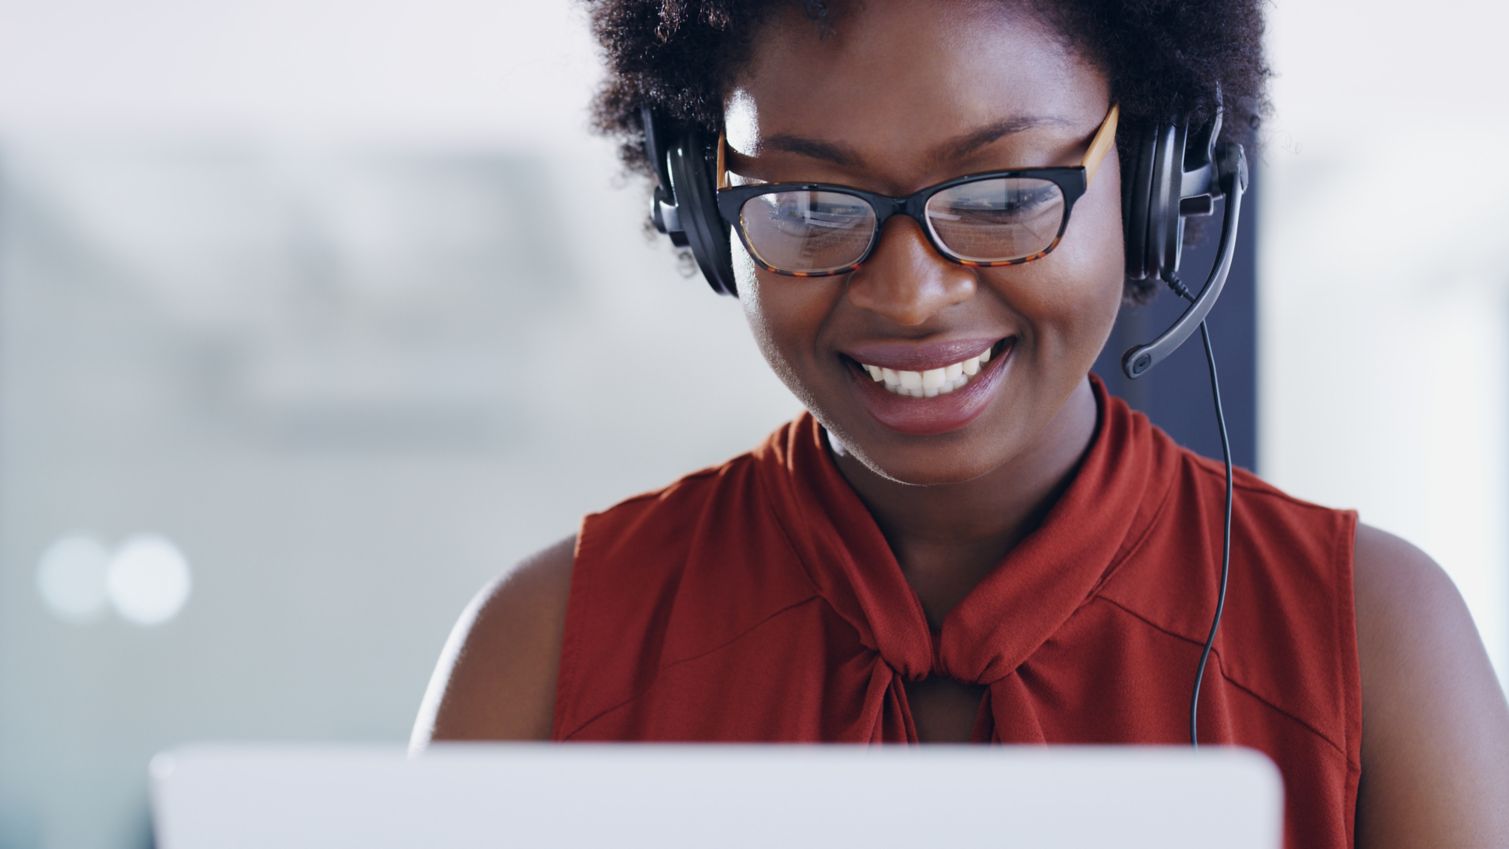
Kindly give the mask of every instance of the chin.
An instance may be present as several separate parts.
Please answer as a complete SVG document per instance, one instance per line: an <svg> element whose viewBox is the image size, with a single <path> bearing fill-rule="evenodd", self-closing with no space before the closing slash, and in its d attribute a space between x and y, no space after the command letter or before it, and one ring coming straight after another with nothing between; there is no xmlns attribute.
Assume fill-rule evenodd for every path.
<svg viewBox="0 0 1509 849"><path fill-rule="evenodd" d="M1005 465L1009 458L999 445L986 445L974 434L963 431L924 437L860 435L841 425L835 427L819 415L835 449L854 457L873 473L893 482L915 486L942 486L966 483L985 476Z"/></svg>

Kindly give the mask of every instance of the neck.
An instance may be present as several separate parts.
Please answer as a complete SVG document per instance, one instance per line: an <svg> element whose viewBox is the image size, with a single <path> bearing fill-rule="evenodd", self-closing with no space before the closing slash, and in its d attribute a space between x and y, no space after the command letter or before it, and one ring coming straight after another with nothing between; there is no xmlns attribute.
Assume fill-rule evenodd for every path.
<svg viewBox="0 0 1509 849"><path fill-rule="evenodd" d="M1092 389L1087 378L1077 388L1044 430L1042 437L1012 460L978 478L958 483L922 486L900 483L883 477L835 445L837 467L870 510L909 579L973 586L1023 537L1037 527L1067 485L1095 434L1097 411Z"/></svg>

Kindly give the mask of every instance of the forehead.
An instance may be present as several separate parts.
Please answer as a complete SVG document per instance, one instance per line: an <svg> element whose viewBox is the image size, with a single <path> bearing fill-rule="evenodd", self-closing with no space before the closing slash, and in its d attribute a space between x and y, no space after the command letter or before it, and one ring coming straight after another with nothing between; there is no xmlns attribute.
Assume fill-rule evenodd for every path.
<svg viewBox="0 0 1509 849"><path fill-rule="evenodd" d="M791 9L776 15L757 33L748 60L735 78L724 102L729 145L745 154L760 155L762 138L788 134L834 142L864 153L866 161L902 162L949 139L1022 115L1061 118L1068 122L1055 132L1069 138L1098 123L1108 105L1109 87L1103 73L1068 48L1059 34L1012 4L974 0L869 0L861 4L828 4L837 11L826 27Z"/></svg>

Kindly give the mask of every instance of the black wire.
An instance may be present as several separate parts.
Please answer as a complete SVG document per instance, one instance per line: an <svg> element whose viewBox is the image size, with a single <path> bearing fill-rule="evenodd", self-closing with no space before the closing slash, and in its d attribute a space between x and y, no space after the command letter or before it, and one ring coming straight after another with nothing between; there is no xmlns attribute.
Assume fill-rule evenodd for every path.
<svg viewBox="0 0 1509 849"><path fill-rule="evenodd" d="M1200 328L1208 365L1212 394L1221 440L1226 479L1222 563L1220 585L1216 609L1208 636L1204 645L1194 683L1190 712L1190 739L1192 747L1198 748L1197 716L1201 685L1207 663L1222 616L1227 591L1230 559L1233 490L1233 473L1229 440L1220 393L1215 358L1207 324L1202 321ZM1193 300L1189 295L1184 294L1185 299Z"/></svg>

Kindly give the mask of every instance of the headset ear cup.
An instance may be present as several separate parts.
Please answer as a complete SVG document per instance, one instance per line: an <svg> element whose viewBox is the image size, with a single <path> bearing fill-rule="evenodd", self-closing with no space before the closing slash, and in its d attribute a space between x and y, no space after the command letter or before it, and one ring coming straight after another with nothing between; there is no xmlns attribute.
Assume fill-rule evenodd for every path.
<svg viewBox="0 0 1509 849"><path fill-rule="evenodd" d="M1157 150L1153 158L1154 170L1149 210L1148 241L1149 274L1157 280L1178 271L1182 252L1184 221L1180 210L1183 184L1185 151L1189 126L1182 124L1161 126L1157 136Z"/></svg>
<svg viewBox="0 0 1509 849"><path fill-rule="evenodd" d="M664 144L670 135L665 118L647 104L641 107L641 117L643 136L643 148L647 158L655 167L656 189L668 196L664 199L669 200L669 191L670 181Z"/></svg>
<svg viewBox="0 0 1509 849"><path fill-rule="evenodd" d="M1138 133L1138 146L1129 194L1124 197L1124 214L1126 253L1126 275L1129 281L1160 281L1165 274L1177 271L1182 251L1183 221L1180 212L1184 157L1187 128L1182 125L1151 125Z"/></svg>
<svg viewBox="0 0 1509 849"><path fill-rule="evenodd" d="M1153 160L1158 127L1150 125L1136 129L1133 136L1134 151L1130 160L1131 166L1123 184L1123 213L1125 256L1125 274L1128 281L1135 283L1148 278L1147 232L1153 174Z"/></svg>
<svg viewBox="0 0 1509 849"><path fill-rule="evenodd" d="M680 220L695 260L711 288L719 294L737 295L732 269L729 233L717 208L715 183L711 171L708 139L705 133L694 129L681 134L674 142L668 156L668 164Z"/></svg>

